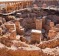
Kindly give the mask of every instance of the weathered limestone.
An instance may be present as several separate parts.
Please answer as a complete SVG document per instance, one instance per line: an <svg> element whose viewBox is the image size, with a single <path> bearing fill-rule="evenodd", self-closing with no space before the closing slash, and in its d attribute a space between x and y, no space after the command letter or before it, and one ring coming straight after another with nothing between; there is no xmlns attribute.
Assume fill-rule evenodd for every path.
<svg viewBox="0 0 59 56"><path fill-rule="evenodd" d="M20 24L19 20L15 20L15 22L16 28L20 28Z"/></svg>
<svg viewBox="0 0 59 56"><path fill-rule="evenodd" d="M53 39L56 35L57 32L54 30L49 30L48 35L49 39Z"/></svg>
<svg viewBox="0 0 59 56"><path fill-rule="evenodd" d="M5 26L8 30L12 28L12 29L16 29L15 24L6 23Z"/></svg>
<svg viewBox="0 0 59 56"><path fill-rule="evenodd" d="M1 42L0 46L1 44L0 48L2 45L2 48L4 44L5 45L4 48L0 49L0 56L58 56L54 54L57 53L55 51L51 52L52 51L53 48L56 48L57 49L56 46L59 46L59 38L58 38L56 37L57 33L55 32L58 32L59 26L57 25L58 26L54 26L54 22L52 22L54 19L55 18L52 18L53 20L47 20L51 18L48 18L49 13L48 15L47 13L43 11L41 15L40 11L42 10L38 10L37 7L33 9L26 9L19 11L20 14L21 12L21 17L24 19L21 20L18 14L16 15L16 13L19 13L17 12L13 15L16 17L10 16L6 16L7 18L5 23L4 23L0 26L2 29L4 33L4 35L3 33L0 37L0 44ZM12 11L19 9L20 6L22 5L22 7L23 9L23 5L25 5L25 7L28 5L24 4L19 5L20 3L19 3L15 2L16 5L12 6L10 8ZM47 53L47 51L45 52L46 51L42 49L44 48L44 49L48 48L51 48L51 51L50 50L50 49L48 51ZM45 17L41 17L43 16L46 15L47 16L46 20ZM14 8L13 9L14 6L16 7ZM51 40L48 39L49 37L50 39ZM59 50L56 51L58 51L59 54ZM11 4L13 4L12 2ZM25 34L23 33L25 32ZM59 37L59 35L57 36ZM41 38L43 37L43 39ZM49 51L50 53L48 53ZM9 3L8 4L9 6ZM18 15L18 18L17 16ZM24 30L25 28L25 31ZM41 40L42 39L42 42ZM7 49L4 49L5 48Z"/></svg>
<svg viewBox="0 0 59 56"><path fill-rule="evenodd" d="M9 15L8 17L7 15L5 19L8 21L17 19L14 17L16 16L13 16Z"/></svg>
<svg viewBox="0 0 59 56"><path fill-rule="evenodd" d="M0 20L0 25L2 25L2 20Z"/></svg>
<svg viewBox="0 0 59 56"><path fill-rule="evenodd" d="M2 35L2 28L0 28L0 35Z"/></svg>
<svg viewBox="0 0 59 56"><path fill-rule="evenodd" d="M29 55L34 56L55 56L53 55L58 56L59 56L59 50L58 52L59 48L59 47L53 48L49 48L41 49L37 47L21 47L17 48L14 46L10 46L12 47L7 47L3 48L5 47L0 48L0 55L3 56L31 56ZM1 43L0 46L2 45ZM33 51L33 49L34 49L34 50Z"/></svg>
<svg viewBox="0 0 59 56"><path fill-rule="evenodd" d="M12 30L9 34L9 39L15 40L16 38L16 30Z"/></svg>
<svg viewBox="0 0 59 56"><path fill-rule="evenodd" d="M21 35L24 34L24 29L20 24L19 20L17 20L15 21L16 29L17 33Z"/></svg>
<svg viewBox="0 0 59 56"><path fill-rule="evenodd" d="M9 34L9 38L12 39L16 39L16 29L15 24L5 24L5 26L7 29L9 33L7 34Z"/></svg>
<svg viewBox="0 0 59 56"><path fill-rule="evenodd" d="M45 25L46 19L45 15L42 19L42 27L46 26Z"/></svg>
<svg viewBox="0 0 59 56"><path fill-rule="evenodd" d="M17 33L21 35L25 34L24 33L24 28L20 29L21 28L17 29Z"/></svg>
<svg viewBox="0 0 59 56"><path fill-rule="evenodd" d="M14 46L19 47L28 47L29 45L30 44L26 44L26 43L21 41L13 40L12 42Z"/></svg>
<svg viewBox="0 0 59 56"><path fill-rule="evenodd" d="M20 40L23 42L27 42L26 38L24 36L20 36Z"/></svg>
<svg viewBox="0 0 59 56"><path fill-rule="evenodd" d="M39 43L40 42L42 38L42 34L41 30L32 30L31 33L31 42L35 43Z"/></svg>
<svg viewBox="0 0 59 56"><path fill-rule="evenodd" d="M4 37L0 38L0 43L1 43L6 46L9 47L13 44L9 38L6 37L8 36L2 36Z"/></svg>
<svg viewBox="0 0 59 56"><path fill-rule="evenodd" d="M5 18L0 17L0 25L1 25L6 22Z"/></svg>
<svg viewBox="0 0 59 56"><path fill-rule="evenodd" d="M56 24L53 28L52 26L52 30L54 30L58 32L59 32L59 24Z"/></svg>
<svg viewBox="0 0 59 56"><path fill-rule="evenodd" d="M5 8L7 12L12 12L12 11L21 9L27 6L30 6L31 5L33 1L32 0L30 1L31 0L24 2L26 1L10 1L2 2L4 1L0 2L0 4L4 4L4 7L3 8ZM0 11L2 9L1 5L0 8L1 6Z"/></svg>
<svg viewBox="0 0 59 56"><path fill-rule="evenodd" d="M53 48L57 46L59 46L59 36L58 38L59 34L59 32L54 38L54 39L46 41L41 42L38 46L39 47L44 49L45 48Z"/></svg>
<svg viewBox="0 0 59 56"><path fill-rule="evenodd" d="M42 19L36 19L36 23L35 21L36 25L36 29L38 30L41 30L42 28Z"/></svg>
<svg viewBox="0 0 59 56"><path fill-rule="evenodd" d="M3 48L1 49L0 47L0 55L3 56L8 56L6 55L10 56L8 55L15 56L31 56L29 55L34 56L43 56L44 55L41 49L36 47L35 47L34 51L32 46L32 48L30 47L22 47L16 48L15 46L11 46L13 47ZM13 48L13 49L12 50L12 48Z"/></svg>
<svg viewBox="0 0 59 56"><path fill-rule="evenodd" d="M56 24L56 28L59 28L59 24Z"/></svg>
<svg viewBox="0 0 59 56"><path fill-rule="evenodd" d="M53 30L57 32L58 33L59 32L59 28L55 26L50 29Z"/></svg>
<svg viewBox="0 0 59 56"><path fill-rule="evenodd" d="M59 47L54 47L56 48L46 48L42 50L44 54L45 52L46 56L59 56Z"/></svg>
<svg viewBox="0 0 59 56"><path fill-rule="evenodd" d="M54 27L54 22L50 22L49 26L52 27Z"/></svg>

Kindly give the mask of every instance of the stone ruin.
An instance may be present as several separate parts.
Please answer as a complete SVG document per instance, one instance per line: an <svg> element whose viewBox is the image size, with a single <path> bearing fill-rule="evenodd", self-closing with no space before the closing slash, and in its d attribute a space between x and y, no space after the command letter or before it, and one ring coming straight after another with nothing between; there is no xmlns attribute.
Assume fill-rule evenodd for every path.
<svg viewBox="0 0 59 56"><path fill-rule="evenodd" d="M26 14L22 11L21 10L22 16L22 18L19 17L21 16L17 17L15 16L17 15L11 16L13 15L2 17L0 17L0 56L59 56L59 24L57 24L54 20L50 19L53 18L49 15L46 17L45 15L49 14L46 12L46 14L42 12L40 12L36 10L34 10L30 11L30 13L26 11L27 13ZM55 14L56 18L55 20L58 22L58 15L57 17ZM39 16L44 15L42 17L38 17L39 14ZM54 19L54 16L53 17Z"/></svg>

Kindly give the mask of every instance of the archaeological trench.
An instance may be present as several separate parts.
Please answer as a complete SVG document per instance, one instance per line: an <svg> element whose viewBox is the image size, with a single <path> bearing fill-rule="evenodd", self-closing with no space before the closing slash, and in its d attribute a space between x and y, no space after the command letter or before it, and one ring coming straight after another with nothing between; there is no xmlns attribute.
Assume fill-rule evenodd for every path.
<svg viewBox="0 0 59 56"><path fill-rule="evenodd" d="M46 12L46 10L31 8L33 9L26 9L13 13L15 14L7 15L1 15L0 18L0 56L59 56L59 15L55 12L54 11L52 12L47 10Z"/></svg>

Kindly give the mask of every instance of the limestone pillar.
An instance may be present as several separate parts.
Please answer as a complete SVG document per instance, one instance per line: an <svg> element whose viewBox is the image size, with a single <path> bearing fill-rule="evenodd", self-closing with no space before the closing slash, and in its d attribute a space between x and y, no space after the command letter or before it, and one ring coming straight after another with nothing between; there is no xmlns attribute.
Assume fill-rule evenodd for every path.
<svg viewBox="0 0 59 56"><path fill-rule="evenodd" d="M42 34L41 30L34 30L34 28L31 32L31 43L39 43L40 42L42 38Z"/></svg>
<svg viewBox="0 0 59 56"><path fill-rule="evenodd" d="M36 28L37 30L41 30L42 28L42 19L36 19L35 24L36 22Z"/></svg>
<svg viewBox="0 0 59 56"><path fill-rule="evenodd" d="M44 28L46 20L45 19L47 18L43 17L42 20L42 25Z"/></svg>

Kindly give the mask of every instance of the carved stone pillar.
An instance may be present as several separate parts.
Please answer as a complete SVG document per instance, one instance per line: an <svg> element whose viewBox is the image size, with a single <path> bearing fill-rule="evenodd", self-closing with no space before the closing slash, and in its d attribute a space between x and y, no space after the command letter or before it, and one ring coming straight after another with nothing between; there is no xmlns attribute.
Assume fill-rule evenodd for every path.
<svg viewBox="0 0 59 56"><path fill-rule="evenodd" d="M40 42L42 38L42 34L41 30L34 30L34 28L31 32L31 43L39 43Z"/></svg>
<svg viewBox="0 0 59 56"><path fill-rule="evenodd" d="M42 30L42 19L36 19L35 24L36 22L36 29L38 30Z"/></svg>

